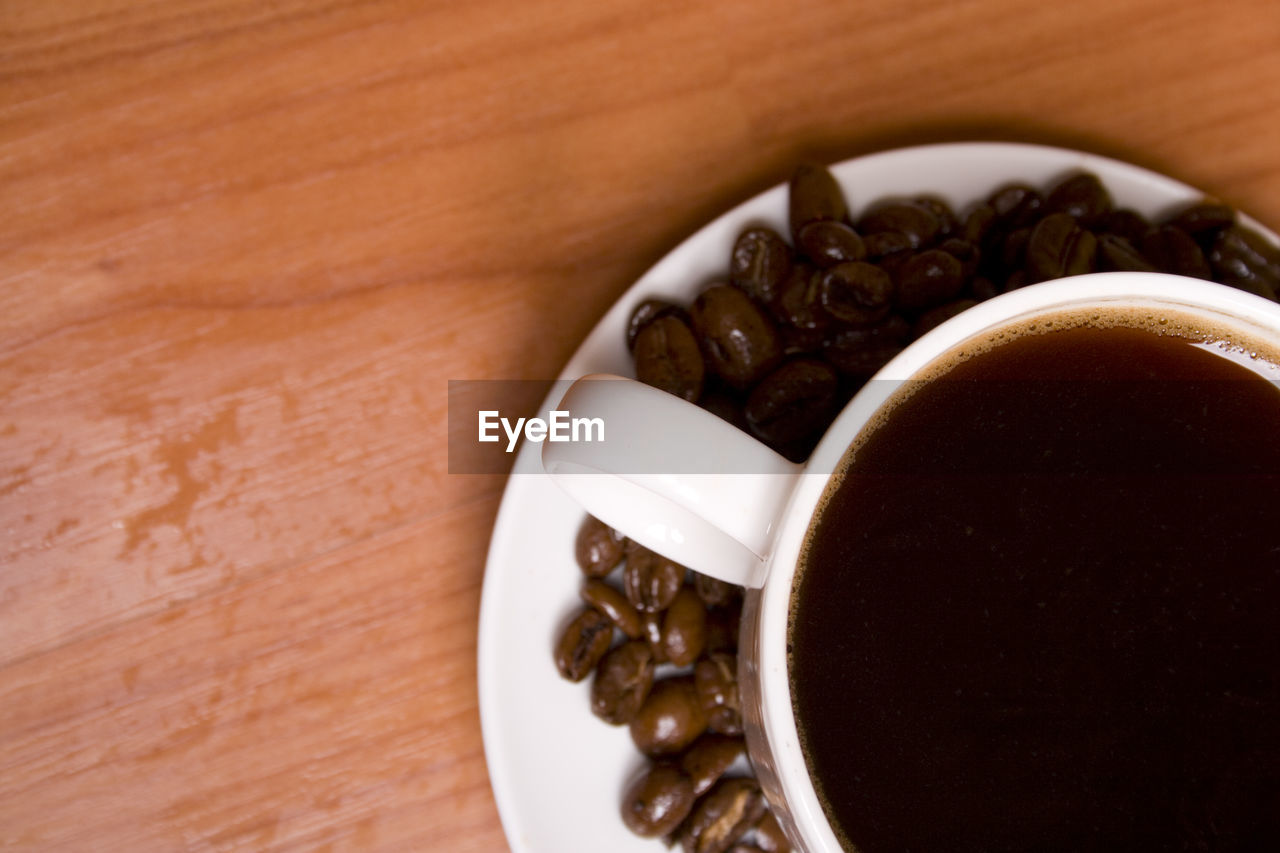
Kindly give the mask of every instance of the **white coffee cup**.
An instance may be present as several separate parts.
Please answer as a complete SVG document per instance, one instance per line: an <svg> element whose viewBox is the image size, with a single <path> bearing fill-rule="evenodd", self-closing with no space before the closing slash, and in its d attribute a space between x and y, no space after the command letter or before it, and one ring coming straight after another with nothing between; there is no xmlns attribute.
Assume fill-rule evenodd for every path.
<svg viewBox="0 0 1280 853"><path fill-rule="evenodd" d="M1225 330L1229 341L1241 344L1240 359L1274 382L1280 382L1280 368L1266 360L1249 360L1249 341L1280 351L1280 306L1251 294L1203 281L1153 273L1102 273L1035 285L1004 294L971 308L921 337L879 371L840 413L804 466L793 464L719 418L687 402L634 381L602 376L583 377L569 389L559 407L574 417L601 418L606 426L607 443L545 443L542 453L544 467L588 512L650 548L695 570L747 588L739 650L739 675L749 752L755 771L787 834L800 849L816 853L839 853L842 849L820 803L799 745L787 669L788 614L799 555L819 501L848 447L904 382L922 374L929 365L955 350L1036 318L1095 308L1105 312L1130 311L1202 320L1206 328Z"/></svg>

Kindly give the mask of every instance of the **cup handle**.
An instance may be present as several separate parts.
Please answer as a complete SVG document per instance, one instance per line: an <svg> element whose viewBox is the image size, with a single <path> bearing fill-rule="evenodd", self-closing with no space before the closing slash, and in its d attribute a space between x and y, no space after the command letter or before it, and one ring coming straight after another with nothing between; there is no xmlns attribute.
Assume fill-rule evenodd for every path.
<svg viewBox="0 0 1280 853"><path fill-rule="evenodd" d="M762 587L776 530L802 469L713 414L675 396L631 379L596 373L578 380L569 388L557 409L572 419L599 419L603 424L603 440L544 441L542 448L542 465L555 481L591 514L650 549L695 570L726 582L749 587Z"/></svg>

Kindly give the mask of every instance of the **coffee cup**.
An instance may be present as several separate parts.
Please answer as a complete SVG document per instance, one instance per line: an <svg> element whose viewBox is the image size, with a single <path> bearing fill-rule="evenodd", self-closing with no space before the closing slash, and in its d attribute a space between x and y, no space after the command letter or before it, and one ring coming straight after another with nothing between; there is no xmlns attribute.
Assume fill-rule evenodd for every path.
<svg viewBox="0 0 1280 853"><path fill-rule="evenodd" d="M601 376L585 377L570 388L558 408L578 417L601 419L607 441L546 443L542 455L545 470L589 512L649 548L702 573L746 587L739 666L748 748L754 769L787 834L799 848L816 853L854 850L857 832L838 825L822 792L831 787L816 776L804 749L806 721L798 719L789 649L798 575L816 522L849 465L849 450L880 428L909 389L932 382L940 367L1013 338L1032 337L1055 325L1089 329L1115 326L1206 337L1217 354L1233 359L1266 382L1280 382L1280 306L1252 295L1211 283L1154 273L1107 273L1033 285L985 301L925 334L885 366L841 411L804 465L793 464L719 418L688 403L633 381Z"/></svg>

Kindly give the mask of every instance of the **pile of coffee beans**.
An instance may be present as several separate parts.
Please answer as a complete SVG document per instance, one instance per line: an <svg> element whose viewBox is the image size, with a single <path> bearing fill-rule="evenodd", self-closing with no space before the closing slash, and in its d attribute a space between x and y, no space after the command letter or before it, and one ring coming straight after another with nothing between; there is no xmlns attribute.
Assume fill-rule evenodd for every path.
<svg viewBox="0 0 1280 853"><path fill-rule="evenodd" d="M1195 203L1158 224L1116 204L1096 175L1076 173L1044 192L1025 184L1007 184L960 216L938 198L921 197L883 201L853 218L838 183L823 166L801 165L789 184L789 239L767 227L747 228L732 247L725 278L706 287L688 307L660 300L646 300L632 313L626 334L639 380L706 408L794 461L802 461L856 390L913 339L986 298L1033 283L1098 271L1155 271L1212 280L1276 300L1280 290L1280 251L1257 232L1238 223L1234 209L1210 199ZM583 606L558 641L554 656L561 675L576 682L592 675L591 710L607 723L630 726L632 740L652 761L623 795L622 819L636 834L680 842L687 853L768 853L790 849L755 780L729 771L744 753L735 657L743 590L694 573L627 539L590 517L577 534L576 559L584 575Z"/></svg>

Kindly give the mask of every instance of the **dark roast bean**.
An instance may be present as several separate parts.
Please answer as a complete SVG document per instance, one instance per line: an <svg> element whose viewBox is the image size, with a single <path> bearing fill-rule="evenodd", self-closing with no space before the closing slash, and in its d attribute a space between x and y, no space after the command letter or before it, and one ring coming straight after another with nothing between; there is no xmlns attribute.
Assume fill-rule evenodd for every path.
<svg viewBox="0 0 1280 853"><path fill-rule="evenodd" d="M866 213L858 220L858 228L861 233L868 235L886 232L894 232L906 236L912 249L930 245L938 235L941 225L938 219L930 209L919 204L907 202L898 202L879 205Z"/></svg>
<svg viewBox="0 0 1280 853"><path fill-rule="evenodd" d="M1202 250L1186 232L1177 227L1166 225L1147 231L1138 247L1143 255L1160 271L1178 275L1206 279L1212 279L1212 272Z"/></svg>
<svg viewBox="0 0 1280 853"><path fill-rule="evenodd" d="M1069 178L1056 186L1049 194L1044 203L1044 210L1048 213L1064 213L1074 218L1081 226L1089 228L1103 220L1113 207L1111 196L1096 176L1088 173L1082 173Z"/></svg>
<svg viewBox="0 0 1280 853"><path fill-rule="evenodd" d="M1027 246L1033 229L1029 226L1011 231L1003 236L1000 243L998 252L994 253L1000 264L999 268L1007 274L1015 270L1020 270L1025 262Z"/></svg>
<svg viewBox="0 0 1280 853"><path fill-rule="evenodd" d="M642 636L642 625L639 613L630 603L624 593L602 580L590 579L585 582L580 591L581 599L605 615L632 640Z"/></svg>
<svg viewBox="0 0 1280 853"><path fill-rule="evenodd" d="M1220 280L1224 283L1274 300L1280 292L1280 251L1255 231L1238 225L1233 225L1220 231L1210 249L1210 260Z"/></svg>
<svg viewBox="0 0 1280 853"><path fill-rule="evenodd" d="M654 612L666 609L679 593L684 581L686 568L634 542L629 540L626 551L626 562L623 573L624 589L628 600L641 612Z"/></svg>
<svg viewBox="0 0 1280 853"><path fill-rule="evenodd" d="M636 340L641 330L650 323L664 316L673 315L687 321L687 315L684 309L673 303L659 299L647 299L639 304L633 311L629 319L627 333L628 350L634 351Z"/></svg>
<svg viewBox="0 0 1280 853"><path fill-rule="evenodd" d="M655 662L651 649L645 641L637 640L624 643L607 652L598 663L591 687L591 709L596 716L613 725L629 724L647 698L654 680Z"/></svg>
<svg viewBox="0 0 1280 853"><path fill-rule="evenodd" d="M724 653L732 655L737 653L742 602L741 595L736 595L727 605L713 607L708 611L706 634L706 654Z"/></svg>
<svg viewBox="0 0 1280 853"><path fill-rule="evenodd" d="M699 402L699 406L743 431L747 431L748 427L743 410L743 402L737 395L729 393L722 389L717 389L705 393Z"/></svg>
<svg viewBox="0 0 1280 853"><path fill-rule="evenodd" d="M954 234L960 229L960 223L955 213L947 203L940 198L932 196L919 196L913 200L913 203L927 210L933 214L939 223L937 238L942 239Z"/></svg>
<svg viewBox="0 0 1280 853"><path fill-rule="evenodd" d="M977 304L974 299L959 299L928 310L917 319L912 332L914 338L918 338L934 328Z"/></svg>
<svg viewBox="0 0 1280 853"><path fill-rule="evenodd" d="M1145 259L1127 239L1114 233L1104 233L1097 237L1097 255L1099 268L1104 271L1131 271L1152 272L1156 271L1155 267Z"/></svg>
<svg viewBox="0 0 1280 853"><path fill-rule="evenodd" d="M961 263L962 275L965 280L971 279L977 273L981 258L981 252L977 245L967 240L955 237L951 237L939 243L937 248L952 255Z"/></svg>
<svg viewBox="0 0 1280 853"><path fill-rule="evenodd" d="M841 331L829 340L824 348L824 358L843 374L858 378L868 378L903 349L910 337L911 328L906 320L896 315L891 315L887 320L873 327Z"/></svg>
<svg viewBox="0 0 1280 853"><path fill-rule="evenodd" d="M782 287L789 276L792 264L792 249L777 232L765 227L756 227L744 231L738 238L732 250L729 270L731 283L742 290L762 305L771 305L778 297Z"/></svg>
<svg viewBox="0 0 1280 853"><path fill-rule="evenodd" d="M770 445L781 445L802 440L825 430L837 403L840 382L835 371L826 363L813 359L798 359L786 363L761 380L749 397L744 410L751 432Z"/></svg>
<svg viewBox="0 0 1280 853"><path fill-rule="evenodd" d="M712 369L734 388L745 388L755 382L773 368L781 356L780 339L772 322L760 307L738 289L725 285L716 285L702 292L694 302L691 312L694 330Z"/></svg>
<svg viewBox="0 0 1280 853"><path fill-rule="evenodd" d="M708 721L691 676L676 676L658 680L654 683L646 700L630 723L630 732L633 742L640 751L652 757L679 754L706 730Z"/></svg>
<svg viewBox="0 0 1280 853"><path fill-rule="evenodd" d="M984 301L993 297L999 294L999 290L995 283L985 276L975 276L970 282L968 286L968 290L971 296L977 301Z"/></svg>
<svg viewBox="0 0 1280 853"><path fill-rule="evenodd" d="M694 589L687 585L680 590L665 612L662 625L662 643L667 661L681 667L691 665L704 650L706 637L706 608Z"/></svg>
<svg viewBox="0 0 1280 853"><path fill-rule="evenodd" d="M893 284L888 274L879 267L863 262L850 262L840 264L821 273L819 281L819 296L824 311L835 320L845 324L866 325L877 323L888 314L893 294Z"/></svg>
<svg viewBox="0 0 1280 853"><path fill-rule="evenodd" d="M894 231L884 231L864 236L864 245L869 259L879 259L900 253L908 251L912 248L912 239L903 233Z"/></svg>
<svg viewBox="0 0 1280 853"><path fill-rule="evenodd" d="M786 325L782 325L779 330L782 341L783 355L787 357L810 355L820 353L825 337L825 328L808 328L802 329Z"/></svg>
<svg viewBox="0 0 1280 853"><path fill-rule="evenodd" d="M791 847L775 815L770 811L766 811L753 827L756 847L764 853L789 853Z"/></svg>
<svg viewBox="0 0 1280 853"><path fill-rule="evenodd" d="M660 610L652 612L641 612L642 636L650 649L655 663L666 663L665 648L662 639L662 628L663 614Z"/></svg>
<svg viewBox="0 0 1280 853"><path fill-rule="evenodd" d="M627 539L619 533L596 518L588 515L579 527L575 542L575 559L583 574L590 578L598 578L607 575L622 559Z"/></svg>
<svg viewBox="0 0 1280 853"><path fill-rule="evenodd" d="M847 219L848 209L842 190L828 169L820 164L806 163L799 166L792 175L789 190L789 220L791 232L794 241L804 225L815 220L843 221Z"/></svg>
<svg viewBox="0 0 1280 853"><path fill-rule="evenodd" d="M825 268L847 262L864 260L867 253L866 248L860 235L845 223L831 220L820 220L809 223L802 228L797 236L797 249L819 268Z"/></svg>
<svg viewBox="0 0 1280 853"><path fill-rule="evenodd" d="M822 307L820 297L821 273L808 264L798 263L794 267L775 308L775 313L784 325L800 331L822 333L829 323L829 318Z"/></svg>
<svg viewBox="0 0 1280 853"><path fill-rule="evenodd" d="M555 652L555 663L561 675L570 681L580 681L590 673L612 644L613 634L613 623L605 616L592 608L582 608L568 625L558 641Z"/></svg>
<svg viewBox="0 0 1280 853"><path fill-rule="evenodd" d="M642 382L692 402L696 402L702 392L705 373L704 360L697 341L688 326L678 316L668 315L651 322L642 329L637 337L634 354L637 378Z"/></svg>
<svg viewBox="0 0 1280 853"><path fill-rule="evenodd" d="M1018 269L1010 273L1005 284L1005 290L1010 291L1018 289L1030 283L1026 271L1022 269Z"/></svg>
<svg viewBox="0 0 1280 853"><path fill-rule="evenodd" d="M721 653L711 653L699 660L695 666L693 675L698 700L706 715L709 729L717 734L737 735L743 732L740 697L737 676L737 656Z"/></svg>
<svg viewBox="0 0 1280 853"><path fill-rule="evenodd" d="M897 270L894 283L896 304L903 310L916 311L944 303L958 295L964 284L963 271L960 263L952 254L936 249L931 249L909 257Z"/></svg>
<svg viewBox="0 0 1280 853"><path fill-rule="evenodd" d="M1007 231L1029 226L1038 217L1043 200L1039 192L1025 184L1012 184L1001 188L992 194L988 200L996 215L997 220L1002 228Z"/></svg>
<svg viewBox="0 0 1280 853"><path fill-rule="evenodd" d="M748 778L727 778L717 783L698 803L684 825L681 840L684 853L726 853L741 836L759 820L768 807L757 782Z"/></svg>
<svg viewBox="0 0 1280 853"><path fill-rule="evenodd" d="M712 787L738 759L745 755L745 743L742 738L715 734L704 734L687 749L680 759L680 769L692 782L695 796L700 796Z"/></svg>
<svg viewBox="0 0 1280 853"><path fill-rule="evenodd" d="M642 837L655 838L675 831L692 810L696 799L691 781L674 765L666 762L648 766L628 787L623 798L621 813L623 821L632 832Z"/></svg>
<svg viewBox="0 0 1280 853"><path fill-rule="evenodd" d="M973 207L966 217L959 235L965 240L977 246L982 246L987 240L987 236L997 219L997 215L994 208L988 203L983 202Z"/></svg>
<svg viewBox="0 0 1280 853"><path fill-rule="evenodd" d="M736 596L741 595L741 588L734 585L700 573L694 573L694 588L701 600L709 607L715 607L727 604Z"/></svg>
<svg viewBox="0 0 1280 853"><path fill-rule="evenodd" d="M1097 230L1124 238L1136 247L1142 238L1151 228L1151 223L1144 217L1131 209L1121 209L1113 211L1104 217Z"/></svg>
<svg viewBox="0 0 1280 853"><path fill-rule="evenodd" d="M1180 228L1203 244L1209 242L1220 231L1234 224L1235 220L1235 210L1224 204L1206 199L1192 205L1170 218L1166 224Z"/></svg>
<svg viewBox="0 0 1280 853"><path fill-rule="evenodd" d="M1042 219L1032 231L1027 243L1025 261L1028 278L1032 281L1042 281L1091 272L1095 269L1096 239L1092 233L1082 228L1070 214L1058 212L1050 214Z"/></svg>

